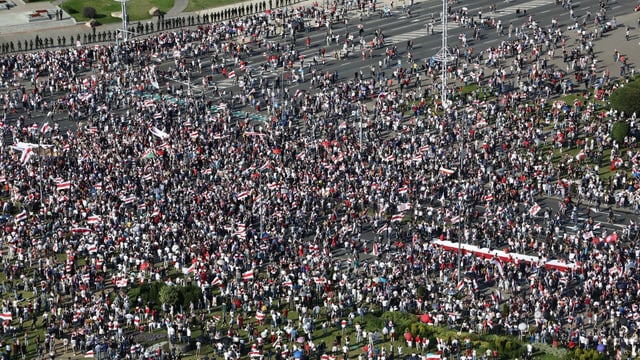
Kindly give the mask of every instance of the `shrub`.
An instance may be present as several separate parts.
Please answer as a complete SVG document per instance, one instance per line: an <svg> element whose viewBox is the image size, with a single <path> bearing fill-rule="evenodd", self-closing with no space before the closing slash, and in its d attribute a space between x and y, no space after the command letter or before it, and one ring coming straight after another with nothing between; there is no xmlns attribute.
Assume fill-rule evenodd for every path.
<svg viewBox="0 0 640 360"><path fill-rule="evenodd" d="M155 306L159 305L159 296L160 292L163 287L168 286L160 282L145 283L140 286L140 290L139 295L142 300L144 304L148 304L150 308L158 308Z"/></svg>
<svg viewBox="0 0 640 360"><path fill-rule="evenodd" d="M83 17L87 18L88 19L95 19L97 13L95 8L91 7L84 7L82 10Z"/></svg>
<svg viewBox="0 0 640 360"><path fill-rule="evenodd" d="M377 313L366 313L365 315L365 319L366 327L369 329L374 329L381 330L384 326L384 320L380 317L380 313L376 312Z"/></svg>
<svg viewBox="0 0 640 360"><path fill-rule="evenodd" d="M410 326L414 323L419 322L419 320L417 316L413 314L398 312L386 312L382 314L382 318L385 322L392 321L397 334L403 335L405 330L409 330Z"/></svg>
<svg viewBox="0 0 640 360"><path fill-rule="evenodd" d="M611 108L616 110L619 112L624 112L625 116L630 116L635 113L640 116L640 101L637 100L640 99L640 87L635 85L628 84L623 87L619 88L611 94L610 99Z"/></svg>
<svg viewBox="0 0 640 360"><path fill-rule="evenodd" d="M608 358L604 353L598 353L596 349L580 349L579 347L570 352L569 358L581 360L603 360Z"/></svg>
<svg viewBox="0 0 640 360"><path fill-rule="evenodd" d="M186 307L193 303L196 307L203 294L199 287L192 285L181 287L179 289L179 303Z"/></svg>
<svg viewBox="0 0 640 360"><path fill-rule="evenodd" d="M623 143L624 139L628 134L630 130L630 128L627 122L622 120L620 120L613 124L611 135L612 139L613 139L620 144Z"/></svg>
<svg viewBox="0 0 640 360"><path fill-rule="evenodd" d="M180 295L179 289L177 287L173 286L163 286L160 291L159 294L159 299L161 303L169 305L176 305L178 302Z"/></svg>
<svg viewBox="0 0 640 360"><path fill-rule="evenodd" d="M410 327L410 332L413 336L417 336L418 335L423 338L425 337L429 337L434 334L435 330L434 332L433 326L429 326L425 324L421 323L413 323Z"/></svg>

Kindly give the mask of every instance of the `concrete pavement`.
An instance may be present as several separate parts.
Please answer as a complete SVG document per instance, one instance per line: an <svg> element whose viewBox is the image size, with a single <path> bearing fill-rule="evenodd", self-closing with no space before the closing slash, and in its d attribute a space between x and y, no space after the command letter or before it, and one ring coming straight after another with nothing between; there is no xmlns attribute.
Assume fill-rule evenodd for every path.
<svg viewBox="0 0 640 360"><path fill-rule="evenodd" d="M188 6L189 4L189 0L174 0L174 6L167 12L166 17L176 17L182 14Z"/></svg>

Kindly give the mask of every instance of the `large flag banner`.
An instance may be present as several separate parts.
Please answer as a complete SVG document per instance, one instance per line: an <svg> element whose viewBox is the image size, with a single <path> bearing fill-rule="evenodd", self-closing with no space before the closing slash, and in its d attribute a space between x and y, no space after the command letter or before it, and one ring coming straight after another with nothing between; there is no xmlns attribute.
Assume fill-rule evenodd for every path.
<svg viewBox="0 0 640 360"><path fill-rule="evenodd" d="M161 130L154 126L152 126L149 128L151 133L156 136L163 139L169 137L169 134Z"/></svg>
<svg viewBox="0 0 640 360"><path fill-rule="evenodd" d="M541 209L540 205L536 203L530 208L529 213L531 217L536 216Z"/></svg>

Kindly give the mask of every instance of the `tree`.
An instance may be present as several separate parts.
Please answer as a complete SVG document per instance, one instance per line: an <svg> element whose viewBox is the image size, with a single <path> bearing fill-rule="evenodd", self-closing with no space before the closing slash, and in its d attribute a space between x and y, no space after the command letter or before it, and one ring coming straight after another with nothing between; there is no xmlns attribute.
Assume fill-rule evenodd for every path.
<svg viewBox="0 0 640 360"><path fill-rule="evenodd" d="M180 303L185 306L189 306L191 302L192 303L197 306L199 301L202 297L202 293L201 289L197 286L192 285L188 285L180 288L179 290L180 294Z"/></svg>
<svg viewBox="0 0 640 360"><path fill-rule="evenodd" d="M620 113L624 113L626 116L630 116L635 113L636 115L640 115L640 102L637 100L640 99L640 86L638 86L633 82L617 89L617 90L613 92L609 99L610 100L611 108L616 110Z"/></svg>
<svg viewBox="0 0 640 360"><path fill-rule="evenodd" d="M611 132L611 136L616 142L620 144L624 142L624 138L629 134L630 128L629 124L625 121L624 120L620 120L613 124L613 126Z"/></svg>
<svg viewBox="0 0 640 360"><path fill-rule="evenodd" d="M87 18L88 19L95 19L97 13L95 8L91 7L84 7L82 10L83 17Z"/></svg>
<svg viewBox="0 0 640 360"><path fill-rule="evenodd" d="M165 286L160 289L159 295L159 299L162 304L166 303L168 305L176 305L179 299L180 295L179 289L177 287L173 286Z"/></svg>

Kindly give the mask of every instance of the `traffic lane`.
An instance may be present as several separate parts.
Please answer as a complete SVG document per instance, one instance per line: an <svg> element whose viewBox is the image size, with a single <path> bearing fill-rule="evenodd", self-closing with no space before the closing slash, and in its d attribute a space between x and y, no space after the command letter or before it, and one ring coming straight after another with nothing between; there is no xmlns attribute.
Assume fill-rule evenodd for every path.
<svg viewBox="0 0 640 360"><path fill-rule="evenodd" d="M414 20L408 21L399 17L392 17L393 21L386 19L376 19L374 16L372 20L364 20L365 28L369 28L374 27L380 23L388 25L394 31L405 31L411 29L416 29L420 27L419 21ZM431 52L435 52L439 47L439 36L425 36L417 39L416 44L425 44L415 46L416 58L429 57ZM478 46L486 45L490 42L499 40L498 35L492 35L489 30L486 39L479 43ZM360 66L350 67L351 62L346 62L340 66L345 66L347 71L369 67L370 63L364 64L360 64ZM319 32L310 32L318 42L324 35ZM259 56L251 57L251 61L258 60ZM406 27L396 26L402 23L407 23ZM453 28L451 38L455 38L455 32ZM310 49L308 54L312 53L316 50ZM620 7L619 11L622 11L622 7ZM415 14L420 14L417 10ZM458 29L460 32L464 29ZM345 33L348 29L344 29ZM403 49L400 45L399 49ZM205 61L205 66L208 65ZM329 69L332 67L329 64ZM201 79L196 77L196 80ZM303 53L307 53L305 50Z"/></svg>
<svg viewBox="0 0 640 360"><path fill-rule="evenodd" d="M381 19L376 17L364 18L362 22L365 29L380 28L385 33L390 34L393 38L393 34L417 30L422 28L421 19L429 16L420 14L420 10L416 10L416 15L412 19L408 19L402 16L393 16L389 18ZM307 35L311 40L311 49L301 44L306 40L304 36L297 36L298 49L300 49L300 53L308 57L314 55L318 49L325 47L330 52L340 49L340 45L334 43L327 47L323 43L326 37L326 33L318 29L301 35ZM424 36L417 39L417 44L414 48L414 58L428 58L439 49L439 36ZM248 58L249 66L257 67L265 63L264 58L264 52L257 51L253 51L257 54ZM335 25L334 34L344 36L350 31L348 26ZM483 34L483 42L487 47L489 42L497 41L499 37L492 37L489 31L488 36ZM460 28L450 29L452 40L455 43L456 34L465 31L465 29ZM265 40L268 41L286 41L286 37L272 37ZM204 60L202 65L204 69L210 66L210 61ZM373 36L373 31L365 31L365 39L367 36ZM404 51L402 46L398 46L399 53L403 55ZM417 6L414 8L418 9L421 7ZM199 77L195 80L202 80ZM200 81L194 81L195 84Z"/></svg>

